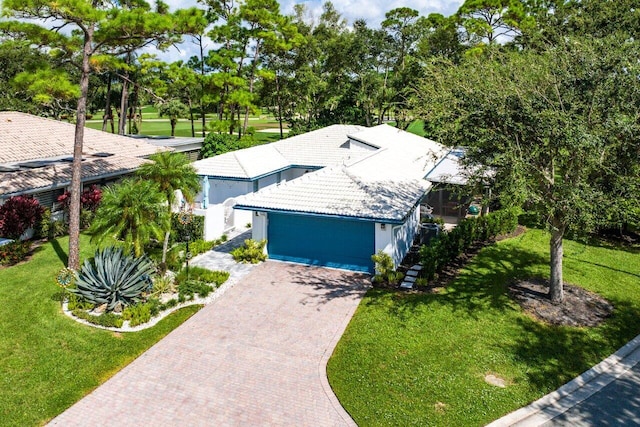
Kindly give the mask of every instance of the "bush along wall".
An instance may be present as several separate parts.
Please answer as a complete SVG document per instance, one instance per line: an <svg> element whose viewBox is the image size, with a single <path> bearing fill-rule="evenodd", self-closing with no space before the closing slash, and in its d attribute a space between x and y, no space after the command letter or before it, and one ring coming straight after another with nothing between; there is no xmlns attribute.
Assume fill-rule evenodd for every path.
<svg viewBox="0 0 640 427"><path fill-rule="evenodd" d="M204 237L204 216L192 215L189 223L183 224L179 219L179 213L172 213L171 222L171 232L170 239L171 244L185 242L188 234L190 241L202 240Z"/></svg>
<svg viewBox="0 0 640 427"><path fill-rule="evenodd" d="M431 280L447 265L477 242L485 242L499 235L511 233L517 228L519 209L504 209L479 217L469 218L461 220L457 227L448 232L441 233L427 245L422 246L420 250L420 259L423 267L422 274L427 280Z"/></svg>

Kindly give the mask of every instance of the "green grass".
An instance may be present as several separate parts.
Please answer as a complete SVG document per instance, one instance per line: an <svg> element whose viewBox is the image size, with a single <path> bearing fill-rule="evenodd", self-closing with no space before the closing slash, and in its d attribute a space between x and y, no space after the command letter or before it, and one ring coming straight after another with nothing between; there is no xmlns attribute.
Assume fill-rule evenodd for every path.
<svg viewBox="0 0 640 427"><path fill-rule="evenodd" d="M60 413L118 371L196 312L200 307L193 306L180 310L164 319L152 328L140 332L119 334L82 325L62 315L59 299L60 290L55 283L55 275L65 264L68 238L60 238L38 248L32 259L25 263L0 270L0 426L39 425ZM93 249L87 236L81 236L82 257L93 255Z"/></svg>
<svg viewBox="0 0 640 427"><path fill-rule="evenodd" d="M532 320L507 295L506 286L515 277L548 276L548 234L539 230L530 230L526 234L486 248L463 270L457 280L439 294L421 295L371 289L364 298L328 364L329 380L339 400L359 425L473 426L483 425L540 397L580 374L612 353L640 332L640 250L622 249L565 241L564 275L566 281L583 286L604 296L615 305L614 316L597 328L550 327ZM490 373L506 378L508 386L504 389L486 384L483 377Z"/></svg>
<svg viewBox="0 0 640 427"><path fill-rule="evenodd" d="M145 106L142 109L143 122L139 130L139 134L150 135L171 135L171 129L169 119L165 117L159 117L155 106ZM250 116L249 121L249 126L257 130L268 129L279 129L279 123L273 116L262 114L258 116ZM178 121L175 131L175 136L182 137L192 137L190 120L183 118ZM270 133L256 132L255 138L263 143L275 141L279 139L279 133ZM101 130L103 113L99 110L86 125L89 128ZM194 128L196 137L200 137L202 133L201 119L196 119L194 123ZM207 114L207 123L217 119L215 114ZM117 118L114 124L117 133ZM106 129L110 132L110 123ZM283 127L287 127L286 122Z"/></svg>

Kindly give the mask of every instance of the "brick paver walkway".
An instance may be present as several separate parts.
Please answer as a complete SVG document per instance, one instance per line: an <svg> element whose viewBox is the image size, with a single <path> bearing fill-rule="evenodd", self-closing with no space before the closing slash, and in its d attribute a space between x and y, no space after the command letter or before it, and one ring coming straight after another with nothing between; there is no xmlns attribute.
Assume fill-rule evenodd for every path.
<svg viewBox="0 0 640 427"><path fill-rule="evenodd" d="M52 421L51 425L70 426L104 425L137 426L225 426L229 425L328 426L355 425L334 396L327 382L325 369L327 361L365 291L367 280L366 276L343 271L272 262L267 262L257 267L219 299L203 309L104 384Z"/></svg>

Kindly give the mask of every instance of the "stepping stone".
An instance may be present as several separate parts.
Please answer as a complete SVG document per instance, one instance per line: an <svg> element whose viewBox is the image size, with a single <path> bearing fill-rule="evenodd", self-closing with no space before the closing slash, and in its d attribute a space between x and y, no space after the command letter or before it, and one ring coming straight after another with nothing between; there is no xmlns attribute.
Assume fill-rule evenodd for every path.
<svg viewBox="0 0 640 427"><path fill-rule="evenodd" d="M401 289L412 289L413 287L413 282L411 282L403 281L400 286Z"/></svg>
<svg viewBox="0 0 640 427"><path fill-rule="evenodd" d="M417 277L419 273L418 271L412 270L408 270L406 274L407 277Z"/></svg>
<svg viewBox="0 0 640 427"><path fill-rule="evenodd" d="M413 283L416 281L417 277L410 276L406 276L404 279L404 282L408 282Z"/></svg>
<svg viewBox="0 0 640 427"><path fill-rule="evenodd" d="M411 270L418 271L422 270L423 267L420 265L418 264L413 266L409 269Z"/></svg>

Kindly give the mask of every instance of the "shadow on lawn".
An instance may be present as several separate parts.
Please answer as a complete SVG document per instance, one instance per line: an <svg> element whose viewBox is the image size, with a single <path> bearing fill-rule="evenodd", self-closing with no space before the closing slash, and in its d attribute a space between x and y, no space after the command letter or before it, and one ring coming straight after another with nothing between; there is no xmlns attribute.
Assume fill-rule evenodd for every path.
<svg viewBox="0 0 640 427"><path fill-rule="evenodd" d="M65 267L68 263L68 256L65 250L61 247L59 242L58 239L51 239L49 242L60 260L61 260Z"/></svg>
<svg viewBox="0 0 640 427"><path fill-rule="evenodd" d="M640 308L624 300L610 299L615 307L614 315L602 325L596 328L554 327L526 318L518 318L518 326L522 331L515 342L504 344L505 349L516 357L519 362L527 366L527 380L537 388L549 392L577 376L613 353L636 336L640 326ZM601 354L602 349L607 349L607 354Z"/></svg>
<svg viewBox="0 0 640 427"><path fill-rule="evenodd" d="M371 292L395 292L401 300L394 304L390 308L394 315L405 319L426 304L436 303L449 305L455 310L463 310L473 318L477 318L478 313L487 309L510 310L515 309L516 305L508 295L508 286L514 279L518 278L539 276L542 268L548 266L548 259L535 252L525 250L508 245L494 245L485 248L473 259L469 265L460 272L457 278L447 285L446 290L439 293L411 293L403 294L396 291L384 291L376 290ZM378 304L376 297L367 300L367 304Z"/></svg>

